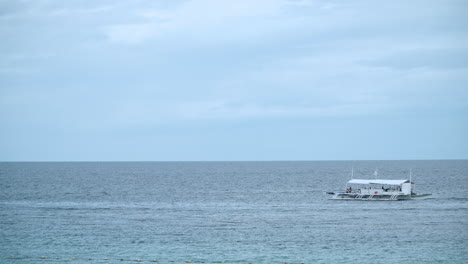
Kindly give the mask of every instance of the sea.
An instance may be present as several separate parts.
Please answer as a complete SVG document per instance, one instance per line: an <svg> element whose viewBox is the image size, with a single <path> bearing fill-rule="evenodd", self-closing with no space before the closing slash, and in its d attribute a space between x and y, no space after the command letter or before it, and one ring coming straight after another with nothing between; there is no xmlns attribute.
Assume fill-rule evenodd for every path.
<svg viewBox="0 0 468 264"><path fill-rule="evenodd" d="M468 160L406 160L402 161L318 161L218 162L0 162L0 263L172 263L176 264L195 263L291 263L468 263ZM432 193L431 199L403 201L333 201L324 191L342 190L351 178L351 169L355 178L408 179L411 170L417 193Z"/></svg>

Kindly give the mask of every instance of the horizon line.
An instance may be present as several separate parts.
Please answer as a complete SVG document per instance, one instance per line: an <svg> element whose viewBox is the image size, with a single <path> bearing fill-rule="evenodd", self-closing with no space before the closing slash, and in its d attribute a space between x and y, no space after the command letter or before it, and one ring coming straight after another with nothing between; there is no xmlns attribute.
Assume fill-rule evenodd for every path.
<svg viewBox="0 0 468 264"><path fill-rule="evenodd" d="M104 163L127 162L143 163L148 162L185 162L322 162L345 161L349 162L360 161L468 161L468 158L456 158L452 159L446 158L441 159L332 159L300 160L42 160L20 160L4 161L0 161L0 163L64 163L86 163L84 162L93 163Z"/></svg>

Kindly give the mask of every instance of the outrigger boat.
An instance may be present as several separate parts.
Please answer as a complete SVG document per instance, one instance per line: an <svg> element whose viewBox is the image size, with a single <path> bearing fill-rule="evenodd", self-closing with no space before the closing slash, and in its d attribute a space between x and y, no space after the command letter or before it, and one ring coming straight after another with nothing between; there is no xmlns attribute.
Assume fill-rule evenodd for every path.
<svg viewBox="0 0 468 264"><path fill-rule="evenodd" d="M419 194L414 192L414 183L410 180L396 180L374 179L352 179L347 183L345 191L333 192L326 192L331 195L333 200L399 200L422 199L428 198L432 194Z"/></svg>

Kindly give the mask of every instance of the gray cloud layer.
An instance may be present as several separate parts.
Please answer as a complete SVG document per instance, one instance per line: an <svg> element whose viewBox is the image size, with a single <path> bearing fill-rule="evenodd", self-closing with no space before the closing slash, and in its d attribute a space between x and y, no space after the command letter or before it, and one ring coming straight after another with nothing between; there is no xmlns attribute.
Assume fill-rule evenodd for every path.
<svg viewBox="0 0 468 264"><path fill-rule="evenodd" d="M294 137L294 127L303 122L313 122L318 126L307 128L316 131L323 125L325 134L331 134L325 120L334 120L341 125L344 118L366 127L377 120L398 119L402 122L381 133L384 138L410 124L424 134L435 125L427 117L432 117L447 129L436 133L431 141L439 144L424 154L423 141L414 133L414 147L422 151L421 157L466 157L464 134L466 130L467 75L467 20L463 12L468 7L464 1L270 1L228 1L203 0L181 1L10 1L2 0L0 4L0 57L0 119L4 123L1 159L41 159L41 151L36 154L28 147L19 148L15 142L28 141L32 147L38 139L45 138L56 151L45 159L61 159L59 144L49 137L51 133L64 140L77 137L84 142L91 142L113 131L126 131L127 139L138 145L141 131L154 131L148 140L156 145L166 142L207 141L203 135L180 134L177 139L170 139L166 133L158 134L162 127L178 129L187 124L204 124L202 130L211 131L220 124L236 123L239 130L256 123L262 124L258 131L290 125L292 131L276 137L280 145L287 138ZM165 157L162 151L154 154L142 147L143 159L198 159L196 155ZM107 159L104 152L94 156L85 151L75 156L66 151L68 159ZM368 146L369 142L351 135L332 135L328 140L338 142L343 138ZM264 151L252 159L288 159L287 155L269 156L272 151ZM105 149L124 139L120 133L103 141ZM418 157L402 150L389 158ZM215 159L217 147L213 146L203 157ZM224 131L217 134L219 142L232 135ZM351 150L334 158L353 158ZM452 137L451 147L444 148L445 137ZM301 158L322 158L315 153ZM115 159L134 159L123 154ZM243 160L240 150L234 157ZM293 149L300 143L294 142L289 146ZM247 140L237 136L234 141Z"/></svg>

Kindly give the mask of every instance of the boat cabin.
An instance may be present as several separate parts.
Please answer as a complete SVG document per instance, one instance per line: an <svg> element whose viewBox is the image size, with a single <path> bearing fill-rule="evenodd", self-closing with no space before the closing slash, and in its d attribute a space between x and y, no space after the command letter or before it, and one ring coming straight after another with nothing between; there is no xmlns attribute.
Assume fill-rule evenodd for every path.
<svg viewBox="0 0 468 264"><path fill-rule="evenodd" d="M411 195L412 189L412 183L408 180L389 180L377 179L373 180L361 179L351 179L347 184L347 193L356 193L366 195Z"/></svg>

